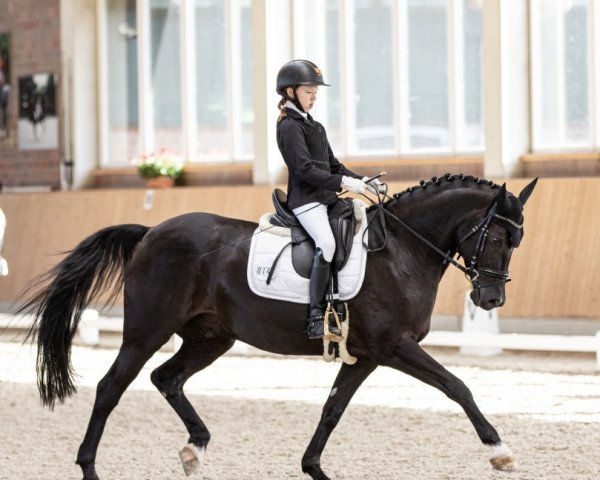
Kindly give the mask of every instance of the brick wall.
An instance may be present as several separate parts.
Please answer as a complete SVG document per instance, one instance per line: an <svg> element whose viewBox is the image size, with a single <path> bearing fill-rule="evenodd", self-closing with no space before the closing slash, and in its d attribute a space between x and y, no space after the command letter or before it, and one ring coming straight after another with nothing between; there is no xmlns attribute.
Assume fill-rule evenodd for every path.
<svg viewBox="0 0 600 480"><path fill-rule="evenodd" d="M48 185L54 188L60 188L60 177L61 143L59 134L59 148L50 150L19 150L17 142L18 130L18 79L22 76L27 76L37 73L51 73L55 75L57 116L60 133L61 104L60 99L60 75L61 60L60 37L60 0L1 0L0 5L0 33L10 33L10 86L11 90L9 127L10 131L9 141L0 141L0 182L5 186Z"/></svg>

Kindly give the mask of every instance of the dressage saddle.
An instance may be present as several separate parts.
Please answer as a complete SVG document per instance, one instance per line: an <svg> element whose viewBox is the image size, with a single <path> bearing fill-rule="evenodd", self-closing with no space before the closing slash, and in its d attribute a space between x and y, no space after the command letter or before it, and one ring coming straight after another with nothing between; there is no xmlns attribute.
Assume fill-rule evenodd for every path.
<svg viewBox="0 0 600 480"><path fill-rule="evenodd" d="M269 284L277 263L282 253L290 245L292 249L292 263L295 270L302 277L309 278L315 251L315 243L304 229L288 206L286 193L277 187L273 192L272 196L275 212L270 221L272 225L291 229L291 241L283 247L273 262L267 282ZM332 272L334 276L343 268L347 261L351 251L356 223L352 199L342 198L328 208L329 221L336 241L336 248L332 264Z"/></svg>

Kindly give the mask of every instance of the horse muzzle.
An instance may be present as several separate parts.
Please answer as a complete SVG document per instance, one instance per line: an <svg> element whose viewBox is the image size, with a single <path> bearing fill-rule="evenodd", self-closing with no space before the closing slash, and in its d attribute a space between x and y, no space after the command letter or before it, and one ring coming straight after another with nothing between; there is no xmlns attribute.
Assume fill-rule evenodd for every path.
<svg viewBox="0 0 600 480"><path fill-rule="evenodd" d="M496 286L492 287L485 287L475 288L471 291L470 296L471 299L476 306L488 311L500 307L504 305L505 301L504 286Z"/></svg>

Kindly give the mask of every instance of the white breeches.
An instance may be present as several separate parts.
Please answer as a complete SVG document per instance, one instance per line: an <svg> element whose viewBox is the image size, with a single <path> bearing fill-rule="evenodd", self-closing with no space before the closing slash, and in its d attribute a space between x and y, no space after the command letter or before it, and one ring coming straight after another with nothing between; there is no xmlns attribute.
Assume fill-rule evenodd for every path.
<svg viewBox="0 0 600 480"><path fill-rule="evenodd" d="M335 251L335 239L329 223L327 211L327 206L317 202L313 202L294 209L293 212L301 224L314 241L317 248L322 250L324 259L328 262L332 261Z"/></svg>

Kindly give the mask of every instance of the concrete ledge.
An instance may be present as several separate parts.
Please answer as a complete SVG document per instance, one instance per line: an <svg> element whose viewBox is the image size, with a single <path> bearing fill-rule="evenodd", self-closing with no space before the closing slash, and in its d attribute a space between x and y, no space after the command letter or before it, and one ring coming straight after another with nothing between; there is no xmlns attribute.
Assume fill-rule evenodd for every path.
<svg viewBox="0 0 600 480"><path fill-rule="evenodd" d="M593 335L600 330L600 319L558 318L503 318L500 313L498 320L499 323L500 333L507 333L553 335ZM431 322L431 330L456 331L462 331L462 318L458 316L445 316L433 315Z"/></svg>
<svg viewBox="0 0 600 480"><path fill-rule="evenodd" d="M568 352L595 352L599 370L600 368L600 329L593 335L561 335L539 334L505 333L496 334L438 330L432 330L421 343L423 346L444 347L487 347L512 350ZM82 317L74 343L95 346L118 348L121 343L123 319L119 317L98 317L94 310L87 310ZM32 324L32 316L26 316L16 317L4 314L0 316L0 340L17 341L23 339L25 334ZM261 354L258 349L237 341L231 352L236 354L249 355ZM162 349L173 351L177 350L181 343L180 338L174 335ZM86 315L86 312L94 312L94 315Z"/></svg>
<svg viewBox="0 0 600 480"><path fill-rule="evenodd" d="M431 331L420 344L427 346L462 347L466 346L489 347L514 350L549 351L564 352L597 352L600 356L600 331L595 336L559 335L511 334L495 334L464 332L440 331Z"/></svg>

